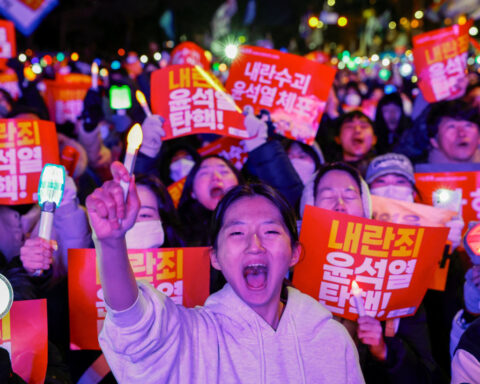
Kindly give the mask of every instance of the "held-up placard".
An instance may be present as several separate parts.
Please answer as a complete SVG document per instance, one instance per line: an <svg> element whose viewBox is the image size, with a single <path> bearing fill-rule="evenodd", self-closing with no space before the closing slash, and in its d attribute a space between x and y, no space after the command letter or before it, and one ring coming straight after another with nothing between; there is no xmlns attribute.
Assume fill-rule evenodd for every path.
<svg viewBox="0 0 480 384"><path fill-rule="evenodd" d="M419 78L419 86L425 99L430 103L451 98L459 97L463 95L464 89L458 87L458 83L466 79L466 73L469 42L469 29L472 22L468 22L463 25L457 25L432 31L418 35L413 38L413 53L416 72Z"/></svg>
<svg viewBox="0 0 480 384"><path fill-rule="evenodd" d="M91 87L91 76L80 74L68 74L66 75L57 75L55 80L45 80L46 90L43 96L49 111L50 119L61 125L67 121L76 122L83 109L83 101L89 88Z"/></svg>
<svg viewBox="0 0 480 384"><path fill-rule="evenodd" d="M166 119L163 128L166 134L163 140L171 139L182 136L201 133L209 133L240 138L247 138L248 134L243 123L244 118L239 107L235 103L231 96L225 92L224 88L216 78L200 66L180 65L173 65L153 72L151 78L151 90L152 110L154 114L158 114Z"/></svg>
<svg viewBox="0 0 480 384"><path fill-rule="evenodd" d="M170 62L171 65L180 64L186 64L194 66L197 65L201 65L204 70L208 70L210 66L210 61L207 57L205 51L195 43L186 41L180 44L175 47L171 53Z"/></svg>
<svg viewBox="0 0 480 384"><path fill-rule="evenodd" d="M250 46L241 46L238 56L233 61L227 82L226 88L232 95L237 104L243 107L247 105L253 106L257 114L262 108L270 111L272 120L276 122L277 132L282 135L309 144L313 143L336 72L334 68L299 56L270 49Z"/></svg>
<svg viewBox="0 0 480 384"><path fill-rule="evenodd" d="M5 205L30 204L37 201L38 184L43 166L47 163L59 163L58 145L55 124L49 121L12 119L0 119L0 204Z"/></svg>
<svg viewBox="0 0 480 384"><path fill-rule="evenodd" d="M210 261L207 247L203 248L175 248L132 250L128 251L130 262L136 278L149 283L177 303L189 307L203 304L209 294L209 271ZM106 308L102 289L96 264L95 249L69 249L68 273L70 320L70 333L71 349L100 349L98 342L98 333L101 331L106 314Z"/></svg>
<svg viewBox="0 0 480 384"><path fill-rule="evenodd" d="M5 20L0 20L0 58L11 58L16 56L16 40L14 24L12 22Z"/></svg>
<svg viewBox="0 0 480 384"><path fill-rule="evenodd" d="M413 315L420 304L431 281L431 273L441 259L449 228L438 228L411 226L388 223L348 215L311 206L307 206L305 210L300 239L305 249L305 255L295 268L293 282L294 286L318 300L334 314L354 321L358 315L351 289L354 279L363 291L366 314L380 320Z"/></svg>
<svg viewBox="0 0 480 384"><path fill-rule="evenodd" d="M201 156L215 155L219 155L228 160L238 169L240 170L248 158L248 152L245 147L242 141L234 138L227 137L223 137L214 141L210 144L197 150Z"/></svg>
<svg viewBox="0 0 480 384"><path fill-rule="evenodd" d="M469 171L467 172L443 172L421 173L415 173L415 184L421 194L423 202L427 204L433 204L433 193L437 190L441 189L458 190L462 191L462 199L461 208L463 220L466 224L464 230L466 230L469 222L480 220L480 171Z"/></svg>
<svg viewBox="0 0 480 384"><path fill-rule="evenodd" d="M13 371L29 384L44 384L47 366L48 351L47 334L48 336L47 317L47 308L45 299L38 300L15 301L12 306L10 312L0 320L0 347L6 349L9 353L12 364Z"/></svg>

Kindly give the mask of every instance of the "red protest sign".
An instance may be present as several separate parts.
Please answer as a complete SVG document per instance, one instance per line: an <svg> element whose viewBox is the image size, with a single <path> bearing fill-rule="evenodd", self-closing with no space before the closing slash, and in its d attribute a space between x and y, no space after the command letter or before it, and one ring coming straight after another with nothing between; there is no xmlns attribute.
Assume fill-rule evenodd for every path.
<svg viewBox="0 0 480 384"><path fill-rule="evenodd" d="M469 39L469 29L472 22L468 22L463 25L455 25L451 27L439 29L418 35L413 38L413 50L414 62L419 79L419 86L425 99L431 103L438 101L462 96L464 91L461 87L458 87L458 83L466 78L466 74Z"/></svg>
<svg viewBox="0 0 480 384"><path fill-rule="evenodd" d="M208 70L210 67L210 61L207 56L206 51L196 44L192 42L183 42L175 47L171 53L170 62L171 65L181 64L186 64L194 66L199 64L203 69Z"/></svg>
<svg viewBox="0 0 480 384"><path fill-rule="evenodd" d="M184 177L176 182L172 183L167 189L171 197L174 204L175 208L178 208L178 206L183 190L186 179L186 177Z"/></svg>
<svg viewBox="0 0 480 384"><path fill-rule="evenodd" d="M198 66L193 67L188 65L173 65L153 72L151 78L151 90L152 112L166 118L164 128L166 135L162 140L166 140L187 135L201 133L210 133L241 138L249 137L243 123L244 117L230 95L226 93L223 87L215 77Z"/></svg>
<svg viewBox="0 0 480 384"><path fill-rule="evenodd" d="M222 137L208 145L197 150L201 156L206 156L215 154L223 157L231 162L236 168L240 170L248 158L248 152L244 146L242 141L234 138L226 137Z"/></svg>
<svg viewBox="0 0 480 384"><path fill-rule="evenodd" d="M242 107L246 105L252 105L258 113L260 109L269 109L273 120L277 123L277 132L286 137L312 144L314 140L336 72L334 68L302 57L265 48L246 46L242 46L238 55L232 64L226 88L232 95L235 101Z"/></svg>
<svg viewBox="0 0 480 384"><path fill-rule="evenodd" d="M19 87L17 74L11 69L9 67L6 72L0 73L0 89L3 89L8 92L13 99L16 100L21 96L21 92Z"/></svg>
<svg viewBox="0 0 480 384"><path fill-rule="evenodd" d="M416 186L420 192L422 199L425 204L433 204L433 194L437 189L461 190L462 194L462 216L465 223L480 220L480 172L476 171L471 171L467 172L446 172L424 173L415 173Z"/></svg>
<svg viewBox="0 0 480 384"><path fill-rule="evenodd" d="M47 308L45 299L37 300L14 301L10 311L5 317L0 320L0 346L8 351L11 359L13 371L29 384L40 384L44 383L46 373L48 353L48 343Z"/></svg>
<svg viewBox="0 0 480 384"><path fill-rule="evenodd" d="M388 223L351 216L310 206L306 206L300 239L305 249L305 256L295 268L293 282L297 288L317 299L336 315L352 320L356 319L358 314L351 291L352 281L356 281L362 290L366 313L381 320L412 315L420 304L432 279L431 272L439 264L448 232L448 228L419 227Z"/></svg>
<svg viewBox="0 0 480 384"><path fill-rule="evenodd" d="M0 58L11 58L16 56L16 40L14 24L12 22L4 20L0 20Z"/></svg>
<svg viewBox="0 0 480 384"><path fill-rule="evenodd" d="M57 136L54 123L48 121L15 119L0 119L0 204L8 205L29 204L37 201L38 184L43 166L47 163L58 163L59 159Z"/></svg>
<svg viewBox="0 0 480 384"><path fill-rule="evenodd" d="M168 296L178 304L182 304L187 307L192 307L203 304L209 293L209 268L210 262L207 247L203 248L176 248L133 250L128 251L130 260L135 276L139 280L146 281ZM70 331L71 349L99 349L97 337L102 327L106 313L106 309L96 264L95 249L70 249L68 263L69 304L70 312Z"/></svg>
<svg viewBox="0 0 480 384"><path fill-rule="evenodd" d="M45 80L46 90L44 94L44 98L49 111L50 119L61 125L67 121L75 122L83 109L83 101L89 88L91 87L91 76L80 74L67 74L65 75L57 75L56 80Z"/></svg>

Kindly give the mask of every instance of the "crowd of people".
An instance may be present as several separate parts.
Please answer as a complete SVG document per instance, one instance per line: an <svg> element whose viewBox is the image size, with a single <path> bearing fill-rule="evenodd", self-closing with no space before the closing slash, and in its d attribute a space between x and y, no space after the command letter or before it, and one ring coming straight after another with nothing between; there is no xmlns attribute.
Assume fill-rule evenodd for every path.
<svg viewBox="0 0 480 384"><path fill-rule="evenodd" d="M312 146L278 135L268 110L255 117L251 109L245 111L244 124L247 131L255 127L256 137L243 140L249 156L241 170L220 155L201 156L198 150L218 137L204 133L164 141L164 116L147 116L137 101L124 115L111 112L106 101L110 85L127 85L134 91L139 88L150 99L149 76L157 67L151 63L134 75L123 68L111 70L103 85L87 92L79 119L56 124L60 152L66 145L76 149L80 158L67 178L63 200L55 213L52 241L38 237L40 209L37 204L0 206L0 272L11 281L16 300L47 298L49 331L47 383L94 382L131 382L320 383L407 383L480 382L480 261L477 252L462 243L463 220L457 218L449 222L450 266L445 291L429 291L415 315L383 322L366 315L353 322L335 317L317 301L295 289L286 277L291 277L302 251L297 226L306 204L364 218L372 218L371 194L410 202L423 200L415 185L414 171L427 164L443 171L480 171L480 78L474 70L468 74L462 98L428 104L409 78L397 77L384 81L377 74L345 69L338 72ZM99 270L108 314L99 341L113 374L92 382L81 376L100 352L69 350L67 273L68 249L96 247ZM188 310L145 283L136 283L127 255L127 248L191 247L210 246L210 295L204 306ZM38 89L42 79L27 81L17 61L12 59L7 65L18 72L21 95L16 101L6 90L0 90L0 113L2 118L51 119ZM122 164L128 129L136 122L141 123L144 136L132 176ZM181 197L176 208L166 187L186 177ZM72 62L61 71L79 71L78 63ZM1 372L8 382L16 382L13 372ZM129 184L126 200L120 182Z"/></svg>

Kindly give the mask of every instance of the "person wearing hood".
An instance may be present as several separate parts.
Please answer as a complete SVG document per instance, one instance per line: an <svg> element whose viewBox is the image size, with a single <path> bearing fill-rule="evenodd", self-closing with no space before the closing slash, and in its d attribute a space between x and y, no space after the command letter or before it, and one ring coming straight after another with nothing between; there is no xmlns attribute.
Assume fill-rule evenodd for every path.
<svg viewBox="0 0 480 384"><path fill-rule="evenodd" d="M315 300L282 283L287 270L297 262L301 253L294 213L284 198L265 184L256 184L236 186L226 194L217 206L212 223L210 257L213 266L222 270L228 282L222 290L210 296L203 307L188 309L174 303L167 297L147 284L135 280L126 252L125 233L134 222L139 206L135 185L125 169L120 163L113 163L112 168L113 180L106 183L86 200L91 224L97 234L96 245L102 285L108 310L104 326L99 338L101 347L114 374L120 383L213 383L217 382L274 383L282 382L321 383L364 383L355 348L345 329L333 321L330 312ZM129 193L125 204L119 180L129 182Z"/></svg>
<svg viewBox="0 0 480 384"><path fill-rule="evenodd" d="M403 318L399 321L391 319L384 324L369 315L359 317L356 323L349 320L337 318L348 330L358 345L362 369L367 383L408 383L412 384L437 383L446 382L432 356L424 308L420 308L414 316ZM357 170L345 163L330 163L321 168L315 178L314 187L315 206L325 209L360 217L371 218L372 214L371 200L368 185Z"/></svg>

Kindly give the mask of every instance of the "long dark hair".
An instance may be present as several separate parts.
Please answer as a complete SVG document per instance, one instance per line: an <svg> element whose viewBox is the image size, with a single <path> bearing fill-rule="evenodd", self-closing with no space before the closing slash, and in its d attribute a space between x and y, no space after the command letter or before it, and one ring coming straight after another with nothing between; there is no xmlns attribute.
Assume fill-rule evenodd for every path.
<svg viewBox="0 0 480 384"><path fill-rule="evenodd" d="M136 184L144 186L151 190L155 196L157 201L159 215L161 220L165 235L164 247L178 247L185 246L185 242L182 237L180 222L172 200L166 188L160 180L160 179L153 175L149 174L140 174L135 177Z"/></svg>
<svg viewBox="0 0 480 384"><path fill-rule="evenodd" d="M219 233L222 227L225 214L229 207L238 200L245 197L250 197L261 196L266 198L276 206L280 212L290 237L292 247L298 243L298 233L295 212L286 199L273 188L266 184L262 183L246 183L248 184L239 185L230 190L222 199L217 206L213 214L210 229L210 245L215 251L217 248L217 241Z"/></svg>
<svg viewBox="0 0 480 384"><path fill-rule="evenodd" d="M396 92L390 94L384 95L380 100L377 106L375 119L374 130L377 140L376 148L378 153L384 153L391 152L391 150L398 141L405 130L410 126L410 119L404 114L403 103L400 93ZM400 118L397 126L391 135L383 114L383 107L389 104L393 104L399 107L401 112Z"/></svg>
<svg viewBox="0 0 480 384"><path fill-rule="evenodd" d="M223 161L232 171L236 176L240 185L244 183L243 178L237 169L229 161L222 157L217 155L210 155L200 159L192 169L187 177L178 206L178 211L187 243L191 246L205 246L208 242L208 228L212 214L212 211L203 206L198 200L192 197L193 186L196 175L204 161L210 158L217 158Z"/></svg>

